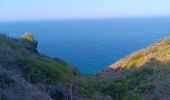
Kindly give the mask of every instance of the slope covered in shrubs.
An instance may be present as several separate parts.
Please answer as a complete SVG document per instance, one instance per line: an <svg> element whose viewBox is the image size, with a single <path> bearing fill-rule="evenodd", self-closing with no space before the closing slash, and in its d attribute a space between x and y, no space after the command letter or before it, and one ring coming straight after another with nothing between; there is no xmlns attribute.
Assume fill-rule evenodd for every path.
<svg viewBox="0 0 170 100"><path fill-rule="evenodd" d="M60 99L64 98L69 95L69 91L67 94L67 88L64 87L67 85L73 80L81 76L81 74L75 69L70 65L60 60L60 59L48 57L42 54L40 54L37 50L37 41L31 41L28 39L23 37L19 39L11 38L7 36L3 35L0 35L0 66L18 75L28 82L34 86L38 87L40 91L42 91L46 93L55 99ZM4 74L0 75L3 76ZM4 77L0 78L3 79Z"/></svg>
<svg viewBox="0 0 170 100"><path fill-rule="evenodd" d="M0 35L0 100L27 100L31 99L40 100L97 100L151 100L160 99L164 100L169 99L170 77L170 38L165 38L144 49L137 51L117 62L113 64L106 69L95 74L90 75L86 75L82 74L76 69L70 65L61 60L57 58L53 58L42 54L37 51L37 47L38 43L30 33L26 33L24 36L18 39L9 37L5 35Z"/></svg>
<svg viewBox="0 0 170 100"><path fill-rule="evenodd" d="M166 88L169 88L170 86L170 81L167 80L170 80L170 38L168 37L165 38L161 39L150 46L147 46L149 47L137 51L129 55L113 64L109 66L108 67L108 68L104 70L99 72L98 75L99 75L106 78L119 76L125 78L129 84L128 87L130 90L128 91L136 92L134 93L139 95L141 99L146 100L153 100L158 99L165 100L168 98L169 100L169 95L170 91Z"/></svg>

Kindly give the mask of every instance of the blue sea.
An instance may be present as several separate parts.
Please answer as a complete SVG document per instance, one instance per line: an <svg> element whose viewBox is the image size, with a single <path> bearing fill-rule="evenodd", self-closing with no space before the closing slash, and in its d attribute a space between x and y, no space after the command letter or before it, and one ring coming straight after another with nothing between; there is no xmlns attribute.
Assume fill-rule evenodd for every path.
<svg viewBox="0 0 170 100"><path fill-rule="evenodd" d="M62 20L40 21L36 21L4 22L0 22L0 33L4 33L10 36L15 37L19 37L25 32L31 32L38 41L38 50L42 53L48 55L52 57L57 57L78 68L81 72L86 73L93 73L105 68L109 65L113 63L127 55L137 50L145 47L149 45L163 37L170 36L170 17L163 17L161 18L128 18L122 19L124 18L116 19L100 19L78 20Z"/></svg>

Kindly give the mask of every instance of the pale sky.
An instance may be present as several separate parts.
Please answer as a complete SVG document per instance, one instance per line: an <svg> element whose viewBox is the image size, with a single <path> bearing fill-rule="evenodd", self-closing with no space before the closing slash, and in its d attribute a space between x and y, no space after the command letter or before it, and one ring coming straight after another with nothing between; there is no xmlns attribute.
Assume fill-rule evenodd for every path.
<svg viewBox="0 0 170 100"><path fill-rule="evenodd" d="M166 16L170 16L170 0L0 0L0 21L7 21L38 20L44 20L65 19L74 19L105 18L110 18L131 17L135 17Z"/></svg>

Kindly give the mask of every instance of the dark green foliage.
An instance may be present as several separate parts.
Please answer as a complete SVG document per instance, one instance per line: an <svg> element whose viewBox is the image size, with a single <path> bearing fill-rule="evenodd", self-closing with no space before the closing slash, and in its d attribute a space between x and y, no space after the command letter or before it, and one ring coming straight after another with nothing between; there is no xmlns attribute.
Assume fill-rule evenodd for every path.
<svg viewBox="0 0 170 100"><path fill-rule="evenodd" d="M34 52L38 50L36 50L38 43L39 42L35 41L34 42L24 39L20 39L10 38L2 34L0 34L0 47L2 45L11 46L9 47L13 50L19 49L23 48L21 49L26 49L31 51L35 51Z"/></svg>
<svg viewBox="0 0 170 100"><path fill-rule="evenodd" d="M5 46L1 50L0 57L4 58L6 56L10 55L14 62L19 66L20 66L21 70L24 72L25 78L29 78L26 76L29 76L30 80L35 83L37 82L44 81L44 79L48 80L59 80L64 81L69 80L69 81L75 78L76 74L77 76L79 75L78 71L76 71L72 68L67 66L69 66L69 65L62 61L56 58L51 58L44 55L40 54L36 51L37 43L38 42L34 42L35 40L33 42L22 38L23 39L16 39L10 38L4 35L0 35L0 44ZM5 59L3 60L10 61L6 59ZM8 63L7 61L6 63ZM3 50L3 53L2 51Z"/></svg>
<svg viewBox="0 0 170 100"><path fill-rule="evenodd" d="M145 68L144 68L140 70L134 70L131 74L127 76L127 81L129 85L129 88L133 89L133 87L139 85L139 83L143 80L148 79L146 78L150 75L152 75L153 71L153 69L148 67L147 67Z"/></svg>
<svg viewBox="0 0 170 100"><path fill-rule="evenodd" d="M138 86L138 91L143 93L146 92L151 91L154 87L151 81L146 80L142 80L144 81L141 81L139 87Z"/></svg>
<svg viewBox="0 0 170 100"><path fill-rule="evenodd" d="M13 81L7 76L7 74L0 72L0 88L5 88L9 86Z"/></svg>
<svg viewBox="0 0 170 100"><path fill-rule="evenodd" d="M71 95L77 95L86 98L94 99L102 97L102 98L107 97L112 97L113 100L140 100L140 95L146 93L151 92L154 88L154 84L152 83L151 76L155 75L155 71L151 68L152 63L147 64L143 67L138 69L130 66L135 66L136 63L141 62L141 58L143 61L143 56L140 55L135 58L136 60L128 64L130 69L126 77L116 77L116 76L104 78L99 76L91 75L84 75L80 74L78 70L61 60L57 58L53 58L40 54L37 50L37 43L33 38L34 42L27 39L18 39L10 38L4 35L0 35L0 63L3 65L9 64L13 64L17 66L21 71L23 76L22 77L31 84L38 85L37 87L41 90L49 94L53 99L57 100L61 100ZM0 83L6 83L6 85L0 84L0 87L6 87L13 81L5 74L0 72ZM68 93L68 91L72 91L72 93ZM58 84L62 84L61 86ZM128 69L121 69L124 70Z"/></svg>
<svg viewBox="0 0 170 100"><path fill-rule="evenodd" d="M109 78L105 79L98 77L94 77L91 79L87 79L83 81L84 80L79 81L79 84L76 84L75 89L84 96L86 96L90 98L94 98L98 96L106 96L108 95L112 97L113 99L118 100L140 100L140 93L145 93L151 91L154 87L152 83L149 79L149 76L153 74L153 69L151 68L142 68L144 69L136 70L135 70L129 74L126 78L121 77Z"/></svg>
<svg viewBox="0 0 170 100"><path fill-rule="evenodd" d="M46 84L41 87L42 91L43 89L49 92L47 93L53 98L57 100L63 100L65 97L64 91L65 92L63 88L64 87L58 86L54 85L56 84L52 85Z"/></svg>
<svg viewBox="0 0 170 100"><path fill-rule="evenodd" d="M89 80L85 79L86 80L80 80L78 83L77 82L75 88L77 92L86 97L87 95L87 97L95 99L95 97L100 96L108 96L108 95L117 100L121 100L125 95L126 97L126 95L128 91L128 86L126 80L122 78L117 78L111 79L107 80L109 79L98 78L94 78Z"/></svg>
<svg viewBox="0 0 170 100"><path fill-rule="evenodd" d="M141 100L139 94L138 94L135 92L130 92L122 99L125 100Z"/></svg>
<svg viewBox="0 0 170 100"><path fill-rule="evenodd" d="M114 82L110 82L112 83L108 85L110 86L108 86L104 89L103 90L103 91L105 95L109 95L116 99L116 100L120 100L127 94L128 90L128 86L125 80L121 78L117 78L112 81Z"/></svg>
<svg viewBox="0 0 170 100"><path fill-rule="evenodd" d="M24 39L20 39L19 42L22 46L28 50L35 52L37 52L37 48L38 42L36 40L32 41L31 41ZM24 44L24 45L23 46L23 44Z"/></svg>
<svg viewBox="0 0 170 100"><path fill-rule="evenodd" d="M105 81L101 79L100 81L100 79L96 80L95 78L95 80L81 79L77 81L76 81L74 86L73 87L75 91L78 91L78 93L85 97L94 98L97 96L102 95L100 92L100 90L103 89L101 88L105 86L103 86L105 82Z"/></svg>
<svg viewBox="0 0 170 100"><path fill-rule="evenodd" d="M143 68L139 70L135 70L127 77L130 78L143 78L144 76L151 75L153 73L153 69L150 67L147 67Z"/></svg>
<svg viewBox="0 0 170 100"><path fill-rule="evenodd" d="M38 85L41 84L43 88L44 87L48 84L49 86L54 85L54 89L49 88L44 92L48 93L52 97L57 100L64 98L65 95L66 94L57 89L55 89L56 88L58 83L59 83L63 84L62 88L63 87L67 84L79 77L82 75L76 70L66 63L61 60L54 58L48 57L37 52L37 42L33 41L31 41L21 38L23 39L18 39L10 38L4 35L0 35L0 64L2 64L2 66L11 65L9 64L13 65L11 67L14 65L18 67L21 70L22 74L21 74L24 79L29 83ZM8 77L4 75L1 75L0 78L0 82L4 82L7 84L11 81L7 79L9 78ZM4 88L4 83L3 86Z"/></svg>
<svg viewBox="0 0 170 100"><path fill-rule="evenodd" d="M15 58L17 63L25 73L29 74L31 81L35 83L38 82L43 81L45 81L41 79L45 79L49 81L52 80L65 80L67 78L74 78L75 76L72 70L67 67L66 68L67 64L58 62L57 61L47 57L41 55L40 57L40 55L36 56L38 55L30 56L25 54L25 56L21 56L15 55Z"/></svg>

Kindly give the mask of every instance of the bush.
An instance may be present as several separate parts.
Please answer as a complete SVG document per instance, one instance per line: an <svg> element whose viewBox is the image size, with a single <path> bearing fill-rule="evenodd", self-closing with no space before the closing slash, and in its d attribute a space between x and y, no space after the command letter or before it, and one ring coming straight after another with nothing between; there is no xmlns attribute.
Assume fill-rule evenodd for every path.
<svg viewBox="0 0 170 100"><path fill-rule="evenodd" d="M127 80L125 80L122 78L117 78L112 81L110 81L111 84L107 86L103 89L104 90L100 92L102 92L106 95L110 95L111 96L117 100L120 100L127 94L128 90L128 85L126 81Z"/></svg>
<svg viewBox="0 0 170 100"><path fill-rule="evenodd" d="M7 76L7 74L0 72L0 88L7 88L10 84L11 82L12 84L12 80Z"/></svg>
<svg viewBox="0 0 170 100"><path fill-rule="evenodd" d="M145 92L151 91L154 87L151 81L145 80L141 81L141 82L138 88L138 91L142 93Z"/></svg>
<svg viewBox="0 0 170 100"><path fill-rule="evenodd" d="M122 99L125 100L141 100L139 94L138 94L134 92L129 92L125 98Z"/></svg>
<svg viewBox="0 0 170 100"><path fill-rule="evenodd" d="M127 77L127 81L129 85L129 87L131 90L135 88L134 87L138 86L142 80L146 80L148 77L148 75L152 75L153 73L153 69L149 67L145 67L147 68L144 68L140 70L135 70L128 76Z"/></svg>

